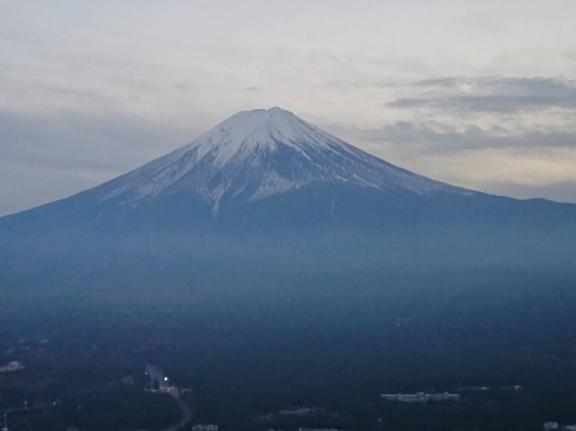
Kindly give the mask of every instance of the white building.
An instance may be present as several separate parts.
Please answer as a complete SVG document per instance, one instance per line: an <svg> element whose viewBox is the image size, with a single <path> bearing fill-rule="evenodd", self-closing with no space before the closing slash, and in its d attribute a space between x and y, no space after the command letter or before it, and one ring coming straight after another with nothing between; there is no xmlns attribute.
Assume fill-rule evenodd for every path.
<svg viewBox="0 0 576 431"><path fill-rule="evenodd" d="M330 428L305 428L299 427L299 431L339 431L341 430Z"/></svg>
<svg viewBox="0 0 576 431"><path fill-rule="evenodd" d="M7 364L7 365L0 367L0 373L5 373L12 372L24 369L24 366L22 362L18 361L12 361Z"/></svg>
<svg viewBox="0 0 576 431"><path fill-rule="evenodd" d="M381 394L381 398L387 401L395 402L410 403L424 403L432 401L435 402L457 402L461 401L461 397L459 394L455 394L446 392L440 393L427 393L419 392L417 393L401 393L385 394Z"/></svg>
<svg viewBox="0 0 576 431"><path fill-rule="evenodd" d="M212 424L196 424L192 426L192 431L218 431L218 425Z"/></svg>

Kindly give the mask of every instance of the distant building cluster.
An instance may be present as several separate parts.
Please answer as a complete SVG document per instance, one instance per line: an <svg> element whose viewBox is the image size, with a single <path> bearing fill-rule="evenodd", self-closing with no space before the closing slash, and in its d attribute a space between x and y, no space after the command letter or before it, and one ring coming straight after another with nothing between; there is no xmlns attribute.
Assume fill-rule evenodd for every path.
<svg viewBox="0 0 576 431"><path fill-rule="evenodd" d="M334 428L306 428L300 427L299 426L298 431L342 431Z"/></svg>
<svg viewBox="0 0 576 431"><path fill-rule="evenodd" d="M465 386L454 389L458 392L479 392L492 391L515 392L519 392L523 390L523 387L520 385L506 385L502 386Z"/></svg>
<svg viewBox="0 0 576 431"><path fill-rule="evenodd" d="M440 402L460 402L461 398L460 394L450 393L446 392L440 393L429 393L419 392L417 393L404 393L382 394L380 395L383 400L392 402L413 403Z"/></svg>
<svg viewBox="0 0 576 431"><path fill-rule="evenodd" d="M169 379L160 368L150 364L147 364L145 373L148 378L148 382L146 386L145 390L149 392L160 392L174 395L178 397L179 391L178 387L172 384Z"/></svg>
<svg viewBox="0 0 576 431"><path fill-rule="evenodd" d="M24 369L24 366L22 362L18 361L12 361L7 364L8 365L2 366L0 368L0 373L5 373L12 372Z"/></svg>
<svg viewBox="0 0 576 431"><path fill-rule="evenodd" d="M545 422L543 426L543 431L576 431L576 424L572 425L562 425L557 422L556 422L548 421L550 422Z"/></svg>
<svg viewBox="0 0 576 431"><path fill-rule="evenodd" d="M212 424L196 424L192 426L192 431L218 431L218 425Z"/></svg>
<svg viewBox="0 0 576 431"><path fill-rule="evenodd" d="M300 408L285 409L278 411L278 415L285 416L311 416L324 413L324 409L316 407L298 407Z"/></svg>

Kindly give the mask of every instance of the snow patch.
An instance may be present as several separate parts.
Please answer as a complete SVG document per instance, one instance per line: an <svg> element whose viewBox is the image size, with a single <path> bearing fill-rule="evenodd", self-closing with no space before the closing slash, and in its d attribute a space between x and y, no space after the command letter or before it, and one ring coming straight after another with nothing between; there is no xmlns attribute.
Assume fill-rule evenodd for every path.
<svg viewBox="0 0 576 431"><path fill-rule="evenodd" d="M165 156L155 160L111 182L103 200L117 198L125 202L147 200L184 190L202 197L210 202L214 213L218 213L222 200L240 196L247 201L253 201L300 188L315 182L343 183L380 189L398 188L419 194L428 194L440 192L470 194L474 192L455 187L420 176L383 161L349 144L296 116L290 112L276 107L266 110L261 109L239 112L216 126L187 145Z"/></svg>

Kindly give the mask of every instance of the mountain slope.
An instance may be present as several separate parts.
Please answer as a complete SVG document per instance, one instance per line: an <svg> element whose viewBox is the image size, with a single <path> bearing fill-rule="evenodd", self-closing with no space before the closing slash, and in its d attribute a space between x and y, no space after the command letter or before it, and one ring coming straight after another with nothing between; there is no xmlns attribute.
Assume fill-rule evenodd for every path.
<svg viewBox="0 0 576 431"><path fill-rule="evenodd" d="M213 213L217 213L221 204L227 201L252 202L316 184L348 185L381 190L401 190L419 194L439 192L465 194L474 193L419 176L390 164L350 145L288 112L279 108L241 112L229 118L195 140L190 144L114 180L94 192L99 202L104 203L111 201L133 205L160 199L183 192L200 198L211 206Z"/></svg>
<svg viewBox="0 0 576 431"><path fill-rule="evenodd" d="M364 220L373 225L395 223L406 224L423 223L487 221L497 222L517 217L537 220L542 212L563 217L572 214L576 206L556 204L542 200L522 201L493 196L453 186L418 175L377 158L302 120L290 112L276 108L238 112L185 146L101 185L63 200L1 219L0 226L20 224L31 218L42 225L54 221L61 225L79 223L103 224L108 220L145 219L152 223L157 219L182 220L191 225L201 221L213 224L233 223L236 218L244 227L253 219L265 224L275 222L275 218L293 217L296 224L305 222L309 213L316 224L338 220L354 229L361 228Z"/></svg>
<svg viewBox="0 0 576 431"><path fill-rule="evenodd" d="M430 262L460 262L466 257L470 263L511 259L517 262L567 261L574 249L576 226L576 205L558 204L543 200L523 201L476 192L429 179L390 164L347 143L279 108L239 112L178 150L94 188L54 203L0 219L0 277L36 273L44 277L58 268L63 277L73 261L75 270L100 268L98 276L108 276L113 266L122 273L146 266L172 267L176 274L190 264L220 268L239 266L244 268L307 265L313 268L354 265L373 269L394 261L410 266ZM159 269L162 278L166 276L165 269Z"/></svg>

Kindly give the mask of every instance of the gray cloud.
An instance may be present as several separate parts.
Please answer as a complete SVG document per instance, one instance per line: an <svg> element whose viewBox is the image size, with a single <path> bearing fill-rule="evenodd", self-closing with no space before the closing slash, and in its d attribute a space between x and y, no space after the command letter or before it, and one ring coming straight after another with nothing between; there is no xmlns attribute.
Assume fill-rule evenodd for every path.
<svg viewBox="0 0 576 431"><path fill-rule="evenodd" d="M400 98L388 104L395 108L430 108L448 110L486 112L504 112L531 111L552 108L576 109L576 82L571 80L538 77L530 78L491 77L475 78L451 77L443 77L418 81L411 84L410 87L425 90L424 94L413 97Z"/></svg>
<svg viewBox="0 0 576 431"><path fill-rule="evenodd" d="M477 150L491 148L561 148L576 149L576 132L560 130L533 130L511 131L502 127L486 129L476 126L471 126L461 129L437 123L428 124L403 121L399 121L376 128L361 129L357 128L341 130L348 135L364 141L389 143L400 153L426 152L431 153L454 152L466 150Z"/></svg>
<svg viewBox="0 0 576 431"><path fill-rule="evenodd" d="M0 215L9 213L66 196L102 182L163 154L193 138L196 131L163 126L139 118L118 113L83 115L71 112L61 112L42 115L0 111L0 197Z"/></svg>
<svg viewBox="0 0 576 431"><path fill-rule="evenodd" d="M573 166L576 155L576 131L547 129L543 130L514 129L510 130L501 127L483 128L476 126L459 128L436 122L423 123L399 121L376 128L354 128L332 125L331 129L348 137L351 142L363 142L372 152L415 171L441 180L494 194L524 198L544 197L561 202L576 202L576 183Z"/></svg>

